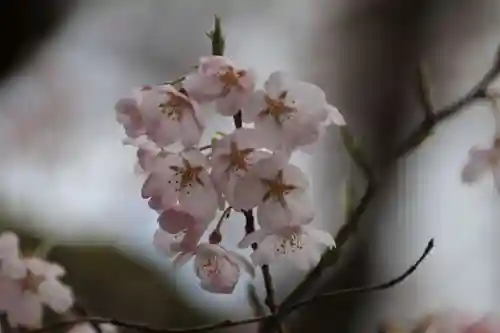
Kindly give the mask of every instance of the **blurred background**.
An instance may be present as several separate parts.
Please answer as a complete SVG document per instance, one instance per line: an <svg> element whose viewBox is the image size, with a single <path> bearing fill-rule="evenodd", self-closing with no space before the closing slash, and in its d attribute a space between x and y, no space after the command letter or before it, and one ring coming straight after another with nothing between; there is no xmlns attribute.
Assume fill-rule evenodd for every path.
<svg viewBox="0 0 500 333"><path fill-rule="evenodd" d="M340 268L327 272L312 293L383 281L398 275L416 260L432 236L437 243L432 255L410 279L389 291L322 302L295 314L286 322L289 332L320 332L334 329L340 332L375 332L381 322L413 320L435 311L453 309L479 316L497 310L500 273L497 264L499 200L491 182L486 181L471 187L460 183L460 170L472 145L488 145L495 130L490 105L479 101L442 125L416 151L396 163L390 159L396 145L424 118L417 94L416 71L419 61L425 64L436 110L466 93L490 67L500 40L500 0L477 0L404 1L392 0L265 0L101 1L4 1L0 5L2 52L0 56L0 185L1 229L13 229L25 235L27 248L41 241L54 245L48 257L65 265L78 298L91 314L151 323L155 326L179 327L250 316L265 296L260 274L253 280L243 277L233 295L213 295L200 290L190 264L174 273L167 258L154 251L152 244L157 216L140 197L141 178L134 174L135 149L122 145L123 131L115 120L114 103L134 86L162 82L177 78L196 64L200 56L210 53L210 44L204 33L211 28L214 13L222 17L228 54L245 66L255 67L261 84L272 71L285 70L323 87L331 103L340 108L384 185L362 220L362 225L342 259ZM353 184L358 198L363 193L365 182L343 148L338 128L332 128L313 156L297 155L294 162L305 169L313 186L313 196L317 213L316 224L335 234L345 219L345 186ZM279 300L285 299L305 274L288 267L272 266ZM223 233L231 235L224 243L233 248L244 234L242 217L233 214ZM231 129L231 119L209 118L209 131ZM225 331L254 332L256 327L252 325ZM254 290L260 300L248 302Z"/></svg>

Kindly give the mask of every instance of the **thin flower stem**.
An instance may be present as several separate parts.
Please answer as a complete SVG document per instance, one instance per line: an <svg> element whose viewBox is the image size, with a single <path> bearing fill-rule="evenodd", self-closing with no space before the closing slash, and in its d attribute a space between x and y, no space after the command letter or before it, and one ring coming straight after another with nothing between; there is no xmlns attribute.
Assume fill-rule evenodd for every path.
<svg viewBox="0 0 500 333"><path fill-rule="evenodd" d="M335 265L340 257L343 246L355 233L358 228L359 223L362 216L377 193L379 186L375 181L372 170L367 163L360 150L354 146L346 144L346 148L351 157L367 178L367 186L365 192L360 201L352 213L348 218L346 223L340 229L335 238L337 247L326 252L318 264L295 289L279 306L287 308L303 299L322 274L326 267ZM469 92L455 101L439 110L432 112L433 116L430 116L432 109L426 110L426 117L414 131L397 147L393 156L393 162L405 156L421 144L424 140L430 136L435 127L445 120L457 114L466 106L476 101L487 97L486 91L488 87L500 73L500 59L498 51L491 67L484 75L477 84L472 87ZM346 140L350 134L346 127L343 132L344 143L351 142ZM430 101L425 97L427 104L423 106L427 108L431 107ZM419 86L420 93L427 91L428 87L426 88ZM419 77L419 85L423 83L423 79Z"/></svg>
<svg viewBox="0 0 500 333"><path fill-rule="evenodd" d="M212 148L212 145L204 145L203 147L202 145L199 149L199 151L202 151L207 150Z"/></svg>
<svg viewBox="0 0 500 333"><path fill-rule="evenodd" d="M265 304L269 309L272 315L276 314L278 310L275 299L275 293L272 276L268 265L263 265L261 269L265 286L266 292ZM206 35L212 40L212 54L221 56L224 54L225 40L222 31L220 18L215 15L214 27L212 31ZM246 218L245 227L246 235L255 231L255 223L252 210L243 210L242 212ZM240 110L233 117L235 128L242 128L242 115ZM284 332L282 325L278 323L278 331L282 333ZM252 248L255 252L257 249L257 244L252 244Z"/></svg>
<svg viewBox="0 0 500 333"><path fill-rule="evenodd" d="M234 321L227 320L213 324L204 325L188 328L156 328L145 324L129 322L111 318L89 317L76 319L69 321L61 321L36 330L33 330L29 333L48 333L68 328L79 323L91 323L96 325L105 323L114 325L118 327L134 329L140 332L147 333L190 333L205 332L223 328L227 328L274 320L278 322L300 308L322 301L335 298L341 296L346 296L354 294L374 292L389 289L401 283L414 273L421 264L427 258L434 246L434 240L431 239L419 259L413 264L402 274L386 282L366 287L358 287L338 290L333 292L318 295L294 304L287 308L280 308L276 314L272 314L247 318L242 320Z"/></svg>
<svg viewBox="0 0 500 333"><path fill-rule="evenodd" d="M184 76L180 76L182 77L179 77L171 81L165 82L162 84L168 85L172 85L172 86L182 82L187 78Z"/></svg>

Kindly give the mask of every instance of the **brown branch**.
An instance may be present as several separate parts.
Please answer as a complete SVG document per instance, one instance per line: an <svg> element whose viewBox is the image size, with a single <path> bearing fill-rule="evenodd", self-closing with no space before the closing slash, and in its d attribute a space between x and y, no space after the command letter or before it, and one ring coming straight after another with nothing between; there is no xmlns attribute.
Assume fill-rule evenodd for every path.
<svg viewBox="0 0 500 333"><path fill-rule="evenodd" d="M378 190L372 171L358 147L353 143L353 139L347 128L342 127L342 136L347 150L356 164L362 171L367 179L367 186L364 194L360 201L345 223L340 229L335 237L337 247L325 253L319 263L281 304L280 307L288 307L300 301L317 281L326 267L335 265L341 254L342 247L356 232L361 218ZM466 106L479 99L486 97L486 89L500 73L500 61L498 53L493 64L477 84L472 87L468 93L449 105L437 111L433 112L429 94L429 89L422 72L418 72L418 88L426 117L422 122L396 149L393 159L396 160L408 154L427 138L438 124L456 114Z"/></svg>
<svg viewBox="0 0 500 333"><path fill-rule="evenodd" d="M96 317L80 318L74 320L58 322L40 329L30 331L30 333L48 333L67 328L80 323L91 323L96 325L105 323L114 325L118 327L134 329L141 332L148 333L189 333L204 332L218 329L227 328L262 322L274 319L277 322L286 317L295 311L301 308L314 303L332 298L354 294L373 292L389 289L399 284L413 274L430 253L434 246L434 241L432 238L428 243L423 253L418 260L407 269L404 273L397 277L386 282L366 287L360 287L343 289L332 292L319 295L313 297L295 304L287 308L281 308L276 314L272 314L261 316L257 316L241 320L235 321L226 320L218 323L198 326L189 328L156 328L145 324L128 322L116 319Z"/></svg>

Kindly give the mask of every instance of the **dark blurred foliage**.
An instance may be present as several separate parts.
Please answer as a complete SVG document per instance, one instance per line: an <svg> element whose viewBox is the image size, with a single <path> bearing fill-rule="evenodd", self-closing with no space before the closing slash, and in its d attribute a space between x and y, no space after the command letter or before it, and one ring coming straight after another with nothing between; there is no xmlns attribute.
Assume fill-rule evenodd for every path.
<svg viewBox="0 0 500 333"><path fill-rule="evenodd" d="M0 40L2 40L2 51L0 54L0 77L4 78L10 75L13 71L26 63L41 45L69 16L72 10L77 4L77 0L46 0L42 1L32 0L8 0L0 2Z"/></svg>

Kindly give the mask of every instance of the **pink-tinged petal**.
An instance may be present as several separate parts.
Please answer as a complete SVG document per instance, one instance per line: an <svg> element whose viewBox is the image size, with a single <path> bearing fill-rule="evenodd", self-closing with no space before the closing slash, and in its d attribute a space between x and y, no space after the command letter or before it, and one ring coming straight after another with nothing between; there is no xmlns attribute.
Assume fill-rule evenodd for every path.
<svg viewBox="0 0 500 333"><path fill-rule="evenodd" d="M230 262L226 261L221 263L219 269L219 273L214 275L209 279L201 279L200 287L205 290L212 293L223 294L229 294L233 293L239 279L240 275L240 271L238 267L229 263Z"/></svg>
<svg viewBox="0 0 500 333"><path fill-rule="evenodd" d="M281 152L276 152L271 156L261 160L252 167L252 172L255 172L260 177L264 179L274 179L279 171L283 169L287 164L289 156Z"/></svg>
<svg viewBox="0 0 500 333"><path fill-rule="evenodd" d="M214 219L216 211L218 207L218 195L211 182L211 179L207 173L202 173L198 176L202 184L195 182L189 186L182 189L179 198L179 205L182 210L190 212L195 218L204 220L209 219Z"/></svg>
<svg viewBox="0 0 500 333"><path fill-rule="evenodd" d="M8 315L8 319L11 325L16 327L21 326L34 329L40 327L42 323L43 308L42 304L37 296L31 292L27 291L23 293L21 298L16 300L10 307L7 313Z"/></svg>
<svg viewBox="0 0 500 333"><path fill-rule="evenodd" d="M235 141L237 146L239 150L251 148L256 149L265 147L265 143L263 141L259 136L257 131L252 128L240 128L235 130L231 135L233 140Z"/></svg>
<svg viewBox="0 0 500 333"><path fill-rule="evenodd" d="M232 294L235 288L236 284L236 283L228 285L221 284L217 284L212 281L201 281L200 286L202 289L208 292L218 294Z"/></svg>
<svg viewBox="0 0 500 333"><path fill-rule="evenodd" d="M268 235L263 241L259 243L259 247L250 255L250 257L254 265L258 266L267 265L271 264L276 258L277 252L277 247L279 245L277 237L273 235Z"/></svg>
<svg viewBox="0 0 500 333"><path fill-rule="evenodd" d="M19 257L10 257L1 260L1 268L0 272L2 276L8 277L12 279L22 279L27 275L28 269L25 264L23 260Z"/></svg>
<svg viewBox="0 0 500 333"><path fill-rule="evenodd" d="M191 114L186 114L181 118L180 127L181 139L181 143L186 147L192 147L198 144L202 135L204 129L195 117Z"/></svg>
<svg viewBox="0 0 500 333"><path fill-rule="evenodd" d="M242 89L247 95L253 91L255 87L256 79L257 76L255 70L251 69L248 69L243 76L239 78L239 83L242 88Z"/></svg>
<svg viewBox="0 0 500 333"><path fill-rule="evenodd" d="M239 266L234 262L232 260L228 252L219 245L203 243L199 245L195 259L195 272L201 283L202 288L210 292L227 294L233 291L239 279L240 273Z"/></svg>
<svg viewBox="0 0 500 333"><path fill-rule="evenodd" d="M206 156L197 149L187 149L183 151L182 150L181 155L182 157L190 162L191 166L201 166L205 167L209 164L208 163Z"/></svg>
<svg viewBox="0 0 500 333"><path fill-rule="evenodd" d="M260 139L264 142L265 146L272 150L276 150L282 148L284 139L281 128L272 117L265 115L267 116L258 117L255 121L255 129L257 132Z"/></svg>
<svg viewBox="0 0 500 333"><path fill-rule="evenodd" d="M234 116L247 102L247 98L246 94L238 92L236 89L232 89L226 96L219 98L216 102L216 106L218 113L224 116Z"/></svg>
<svg viewBox="0 0 500 333"><path fill-rule="evenodd" d="M306 176L299 167L291 164L288 164L283 167L283 180L286 184L295 186L298 189L303 190L307 190L309 187L309 182Z"/></svg>
<svg viewBox="0 0 500 333"><path fill-rule="evenodd" d="M41 283L38 289L39 298L42 302L50 307L55 312L60 314L64 313L69 310L72 306L74 302L74 297L71 289L61 283L57 280L53 279L47 279Z"/></svg>
<svg viewBox="0 0 500 333"><path fill-rule="evenodd" d="M333 123L334 124L338 126L343 126L347 125L345 119L338 109L337 108L333 106L328 104L325 108L327 112L328 116L327 117L327 121L325 125L329 125Z"/></svg>
<svg viewBox="0 0 500 333"><path fill-rule="evenodd" d="M242 111L242 120L246 123L250 123L254 122L258 119L258 115L267 108L267 103L266 105L265 99L266 93L261 90L257 90L250 95L247 101L247 103Z"/></svg>
<svg viewBox="0 0 500 333"><path fill-rule="evenodd" d="M147 133L148 137L160 147L165 147L170 145L176 142L182 135L182 129L180 124L178 121L172 120L166 117L160 117L148 124L147 129Z"/></svg>
<svg viewBox="0 0 500 333"><path fill-rule="evenodd" d="M54 279L57 278L65 276L65 269L61 266L57 264L51 263L43 260L39 258L31 257L33 258L24 258L24 262L26 266L30 272L37 276L41 276Z"/></svg>
<svg viewBox="0 0 500 333"><path fill-rule="evenodd" d="M313 242L318 246L324 250L328 248L336 247L335 246L335 242L331 234L327 232L309 225L305 225L301 226L302 229L304 234Z"/></svg>
<svg viewBox="0 0 500 333"><path fill-rule="evenodd" d="M171 258L175 256L180 250L176 249L175 244L180 242L183 236L183 234L174 235L166 232L160 228L158 228L155 233L153 237L153 246L159 251Z"/></svg>
<svg viewBox="0 0 500 333"><path fill-rule="evenodd" d="M268 235L272 234L272 232L267 229L259 229L247 235L239 242L238 247L241 248L246 248L250 246L254 243L260 244Z"/></svg>
<svg viewBox="0 0 500 333"><path fill-rule="evenodd" d="M321 258L322 252L316 248L312 247L312 248L298 250L298 251L293 253L290 257L287 257L287 259L292 261L294 265L302 271L307 272L313 269L319 262Z"/></svg>
<svg viewBox="0 0 500 333"><path fill-rule="evenodd" d="M165 208L163 207L162 203L162 199L160 195L156 195L158 196L152 196L148 201L148 206L152 209L161 214Z"/></svg>
<svg viewBox="0 0 500 333"><path fill-rule="evenodd" d="M187 92L190 98L191 98L199 103L206 103L211 102L218 98L222 92L223 86L219 80L215 76L211 76L205 75L197 72L189 75L185 79L182 84L183 87Z"/></svg>
<svg viewBox="0 0 500 333"><path fill-rule="evenodd" d="M176 234L186 229L194 226L197 222L195 218L190 214L175 208L171 208L164 211L158 218L158 222L161 228L165 231L172 234Z"/></svg>
<svg viewBox="0 0 500 333"><path fill-rule="evenodd" d="M263 184L260 180L255 173L249 173L239 180L234 186L232 198L232 206L237 210L247 209L251 209L257 206L262 200L266 192L266 189Z"/></svg>
<svg viewBox="0 0 500 333"><path fill-rule="evenodd" d="M290 213L291 220L288 222L294 225L301 225L311 223L315 215L314 208L312 203L308 195L305 191L297 190L292 190L289 194L285 195L285 199L286 205Z"/></svg>
<svg viewBox="0 0 500 333"><path fill-rule="evenodd" d="M262 229L271 230L289 225L293 222L293 218L292 213L287 207L283 207L281 203L272 199L265 202L258 206L257 211L257 219Z"/></svg>
<svg viewBox="0 0 500 333"><path fill-rule="evenodd" d="M135 99L129 98L122 98L117 102L115 106L116 114L116 118L119 123L123 125L127 136L132 138L136 138L141 135L145 134L145 127L140 110Z"/></svg>
<svg viewBox="0 0 500 333"><path fill-rule="evenodd" d="M137 151L137 157L139 165L145 172L150 172L154 170L155 164L157 161L157 157L159 153L158 151L146 148L147 147L140 147Z"/></svg>
<svg viewBox="0 0 500 333"><path fill-rule="evenodd" d="M489 162L491 157L492 151L490 150L485 150L473 148L469 152L469 159L462 171L461 176L463 183L471 183L477 181L485 172L489 170L490 166Z"/></svg>
<svg viewBox="0 0 500 333"><path fill-rule="evenodd" d="M322 113L326 104L326 98L325 94L322 89L315 85L310 83L300 81L296 81L290 85L289 90L287 97L287 101L295 101L295 104L298 109L302 109L309 113ZM322 115L322 121L326 120L327 115L326 113Z"/></svg>
<svg viewBox="0 0 500 333"><path fill-rule="evenodd" d="M22 289L19 283L13 279L0 277L0 312L4 312L8 310L18 299L20 299L23 293Z"/></svg>
<svg viewBox="0 0 500 333"><path fill-rule="evenodd" d="M289 84L292 79L288 74L282 71L276 71L271 74L265 83L264 86L266 92L269 97L274 99L279 97L282 92L287 90Z"/></svg>
<svg viewBox="0 0 500 333"><path fill-rule="evenodd" d="M199 222L194 226L186 230L184 237L179 244L179 249L183 252L194 252L197 248L201 238L205 232L209 224L205 222Z"/></svg>
<svg viewBox="0 0 500 333"><path fill-rule="evenodd" d="M215 75L224 67L230 66L231 67L236 67L232 60L228 57L220 56L214 55L216 56L205 56L200 58L199 63L199 72L208 75Z"/></svg>
<svg viewBox="0 0 500 333"><path fill-rule="evenodd" d="M153 175L153 174L148 176L148 177L144 183L141 190L141 194L142 198L149 198L159 194L161 189L159 186L159 176L157 175Z"/></svg>
<svg viewBox="0 0 500 333"><path fill-rule="evenodd" d="M15 257L19 255L19 240L18 236L14 233L9 231L4 231L0 236L0 259L8 258L11 257Z"/></svg>

